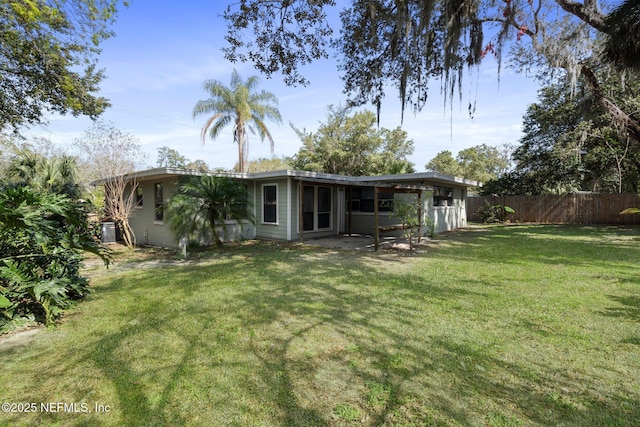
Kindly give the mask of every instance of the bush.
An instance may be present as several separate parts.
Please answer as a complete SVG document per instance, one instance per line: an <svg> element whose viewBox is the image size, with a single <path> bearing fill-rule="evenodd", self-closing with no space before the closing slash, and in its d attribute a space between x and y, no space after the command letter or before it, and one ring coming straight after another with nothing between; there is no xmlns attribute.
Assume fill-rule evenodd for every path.
<svg viewBox="0 0 640 427"><path fill-rule="evenodd" d="M507 215L515 212L512 208L508 206L498 205L493 205L486 201L485 201L484 205L478 209L475 213L480 219L484 223L498 223L503 222L507 219Z"/></svg>
<svg viewBox="0 0 640 427"><path fill-rule="evenodd" d="M86 218L87 214L82 203L72 200L67 195L36 191L30 187L13 184L0 185L0 331L26 319L33 320L49 325L68 307L88 293L88 281L79 274L82 250L98 254L107 264L109 259L105 248L100 245L91 234Z"/></svg>
<svg viewBox="0 0 640 427"><path fill-rule="evenodd" d="M394 202L394 215L402 222L404 238L405 236L409 241L411 251L413 248L413 239L417 237L418 228L423 224L426 228L425 234L432 238L435 236L435 230L434 225L430 218L426 217L422 218L423 223L421 223L421 218L419 218L419 214L421 207L417 201L411 201L403 199L396 199Z"/></svg>
<svg viewBox="0 0 640 427"><path fill-rule="evenodd" d="M178 240L185 238L189 241L199 242L211 236L216 245L222 245L227 236L227 227L224 220L236 220L242 228L242 221L255 222L251 213L247 187L239 181L226 177L204 176L194 176L181 180L178 187L178 193L173 196L168 204L166 213L169 225ZM218 227L222 228L223 236L219 235Z"/></svg>

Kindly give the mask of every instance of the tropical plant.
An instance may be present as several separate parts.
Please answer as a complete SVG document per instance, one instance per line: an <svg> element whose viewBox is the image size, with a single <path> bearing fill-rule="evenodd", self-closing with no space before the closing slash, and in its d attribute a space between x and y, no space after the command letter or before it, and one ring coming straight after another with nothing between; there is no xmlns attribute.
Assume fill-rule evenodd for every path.
<svg viewBox="0 0 640 427"><path fill-rule="evenodd" d="M64 194L73 199L79 198L81 190L78 181L78 170L75 157L64 155L48 158L26 148L21 148L10 160L5 175L10 181L22 183L40 191Z"/></svg>
<svg viewBox="0 0 640 427"><path fill-rule="evenodd" d="M0 183L0 298L0 329L5 329L11 324L19 323L26 319L50 324L60 315L61 311L88 293L88 281L79 274L82 251L90 251L100 256L108 264L109 259L107 250L92 237L88 224L86 210L82 203L71 199L67 195L42 191L17 183Z"/></svg>
<svg viewBox="0 0 640 427"><path fill-rule="evenodd" d="M503 205L493 205L487 201L485 201L484 205L477 210L476 214L480 219L484 223L494 223L503 222L506 220L507 214L514 214L515 210L509 206Z"/></svg>
<svg viewBox="0 0 640 427"><path fill-rule="evenodd" d="M222 238L226 239L228 235L226 221L235 220L242 229L244 222L254 223L254 220L249 208L248 191L244 184L238 181L227 177L211 176L195 176L185 178L179 183L178 192L169 200L166 213L169 225L178 239L186 238L191 241L203 242L208 241L210 236L218 247L223 244Z"/></svg>
<svg viewBox="0 0 640 427"><path fill-rule="evenodd" d="M255 92L259 81L258 77L252 76L244 81L235 69L232 74L230 86L228 87L216 80L209 80L204 83L204 89L209 93L209 99L197 101L192 113L194 118L204 114L212 114L206 121L202 129L201 136L204 144L207 131L211 139L216 139L227 125L233 123L233 133L234 141L238 146L238 172L247 173L249 144L247 131L258 134L263 142L265 136L270 140L272 155L274 147L274 141L264 121L268 119L281 123L282 119L277 106L277 99L275 95L266 91Z"/></svg>

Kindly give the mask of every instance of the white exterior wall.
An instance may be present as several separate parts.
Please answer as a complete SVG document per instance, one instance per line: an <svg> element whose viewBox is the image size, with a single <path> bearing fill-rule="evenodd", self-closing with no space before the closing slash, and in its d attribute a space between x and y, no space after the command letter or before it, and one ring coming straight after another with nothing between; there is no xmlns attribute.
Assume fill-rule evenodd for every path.
<svg viewBox="0 0 640 427"><path fill-rule="evenodd" d="M433 196L426 197L426 211L428 216L434 225L434 231L438 233L468 226L467 225L466 210L466 188L453 188L453 206L433 206Z"/></svg>

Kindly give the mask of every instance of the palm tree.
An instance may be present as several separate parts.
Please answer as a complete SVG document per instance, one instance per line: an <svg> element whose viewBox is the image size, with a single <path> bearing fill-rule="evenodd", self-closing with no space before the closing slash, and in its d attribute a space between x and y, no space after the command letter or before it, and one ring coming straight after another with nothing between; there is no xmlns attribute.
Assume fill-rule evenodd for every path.
<svg viewBox="0 0 640 427"><path fill-rule="evenodd" d="M16 182L21 182L32 187L37 190L60 194L64 194L72 199L78 199L80 196L80 187L78 183L78 170L75 157L64 155L57 157L48 158L28 149L23 149L15 154L8 166L6 173L8 178Z"/></svg>
<svg viewBox="0 0 640 427"><path fill-rule="evenodd" d="M198 101L193 110L194 119L203 114L212 114L204 124L201 133L203 144L208 130L210 138L215 140L228 124L233 123L234 142L238 144L238 164L239 172L245 173L247 169L248 145L248 137L247 130L257 133L263 141L266 136L270 140L272 154L274 147L274 141L264 122L265 118L282 123L280 112L276 107L277 101L275 95L266 91L254 92L259 82L258 76L251 76L244 82L235 69L232 74L230 87L225 86L217 80L209 80L204 83L204 89L211 95L208 99Z"/></svg>
<svg viewBox="0 0 640 427"><path fill-rule="evenodd" d="M249 210L248 192L244 184L227 177L205 176L195 176L185 179L180 183L177 194L172 197L167 207L167 216L170 227L178 238L184 238L199 240L211 235L217 245L223 245L217 228L221 226L226 236L226 229L225 220L236 220L241 227L243 221L255 222Z"/></svg>

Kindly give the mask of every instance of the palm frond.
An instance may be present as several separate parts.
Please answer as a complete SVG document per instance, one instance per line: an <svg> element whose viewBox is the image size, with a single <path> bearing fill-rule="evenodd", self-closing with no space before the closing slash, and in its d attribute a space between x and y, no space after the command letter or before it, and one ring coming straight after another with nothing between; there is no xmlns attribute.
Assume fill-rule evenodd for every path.
<svg viewBox="0 0 640 427"><path fill-rule="evenodd" d="M619 67L635 70L640 70L640 4L634 0L626 0L617 7L604 19L609 33L605 36L604 54L605 58Z"/></svg>
<svg viewBox="0 0 640 427"><path fill-rule="evenodd" d="M213 129L216 127L215 125L212 127L212 124L217 121L224 120L220 118L226 117L221 113L217 113L210 117L209 117L203 126L201 132L201 136L202 142L204 145L206 134L210 127ZM217 137L217 133L213 132L210 132L210 136L214 139Z"/></svg>
<svg viewBox="0 0 640 427"><path fill-rule="evenodd" d="M251 121L256 125L258 133L260 136L262 141L263 141L265 136L269 139L270 145L271 154L273 157L274 153L274 141L268 129L262 120L258 120L255 118Z"/></svg>
<svg viewBox="0 0 640 427"><path fill-rule="evenodd" d="M256 76L251 76L244 82L244 86L250 91L248 92L252 92L252 90L256 88L260 81L260 79Z"/></svg>
<svg viewBox="0 0 640 427"><path fill-rule="evenodd" d="M191 177L182 181L179 185L178 193L170 201L167 208L167 217L171 228L178 238L185 237L198 240L204 236L212 235L218 244L220 241L216 227L222 227L226 235L225 219L234 219L240 222L244 220L253 221L248 205L248 194L246 189L240 182L225 177L201 176L199 177Z"/></svg>

